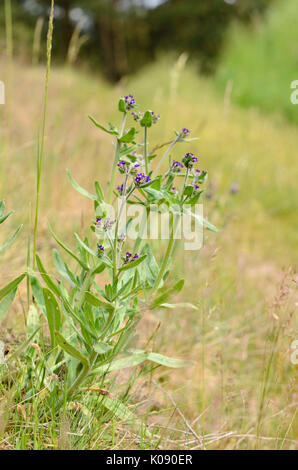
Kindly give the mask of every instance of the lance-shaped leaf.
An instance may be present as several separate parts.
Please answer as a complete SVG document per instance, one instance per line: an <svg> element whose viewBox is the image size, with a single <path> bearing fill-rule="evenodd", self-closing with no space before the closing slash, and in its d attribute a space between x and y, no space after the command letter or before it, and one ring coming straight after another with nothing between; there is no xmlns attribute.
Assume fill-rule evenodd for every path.
<svg viewBox="0 0 298 470"><path fill-rule="evenodd" d="M97 200L97 196L94 195L90 193L79 185L72 177L69 171L70 170L67 170L67 174L70 181L75 190L84 196L92 200Z"/></svg>
<svg viewBox="0 0 298 470"><path fill-rule="evenodd" d="M55 330L55 334L56 340L58 344L66 353L75 358L83 364L88 367L89 363L88 364L88 360L79 350L69 343L67 341L62 335L62 334Z"/></svg>
<svg viewBox="0 0 298 470"><path fill-rule="evenodd" d="M74 253L62 242L60 241L56 235L55 235L50 226L49 225L49 229L53 237L59 245L62 248L72 257L79 263L84 270L88 271L89 269L87 265Z"/></svg>
<svg viewBox="0 0 298 470"><path fill-rule="evenodd" d="M44 287L43 291L47 317L49 329L50 330L51 346L53 349L56 345L56 341L55 332L61 329L62 322L61 313L57 302L54 296L50 290Z"/></svg>
<svg viewBox="0 0 298 470"><path fill-rule="evenodd" d="M90 292L86 291L85 294L85 300L93 306L102 308L109 312L113 312L115 309L115 307L111 304L108 303L101 300Z"/></svg>
<svg viewBox="0 0 298 470"><path fill-rule="evenodd" d="M15 289L24 278L25 277L25 273L24 273L12 281L0 290L0 301L6 297L11 291Z"/></svg>
<svg viewBox="0 0 298 470"><path fill-rule="evenodd" d="M61 295L59 289L48 274L38 254L36 254L36 261L38 269L42 278L52 292L54 292L57 297L61 297L59 296Z"/></svg>
<svg viewBox="0 0 298 470"><path fill-rule="evenodd" d="M113 135L119 135L118 130L117 132L114 128L108 129L107 128L103 126L95 120L92 116L88 115L89 118L94 125L102 130L107 133Z"/></svg>
<svg viewBox="0 0 298 470"><path fill-rule="evenodd" d="M0 303L0 321L1 321L3 317L10 307L14 299L17 290L16 288L9 293L8 293Z"/></svg>
<svg viewBox="0 0 298 470"><path fill-rule="evenodd" d="M144 260L147 256L147 254L141 256L133 261L129 262L128 263L123 265L119 270L119 272L122 272L131 269L135 268L138 265L144 261Z"/></svg>
<svg viewBox="0 0 298 470"><path fill-rule="evenodd" d="M8 240L0 249L0 253L1 253L10 245L17 235L21 229L22 227L22 225L20 225L13 234Z"/></svg>

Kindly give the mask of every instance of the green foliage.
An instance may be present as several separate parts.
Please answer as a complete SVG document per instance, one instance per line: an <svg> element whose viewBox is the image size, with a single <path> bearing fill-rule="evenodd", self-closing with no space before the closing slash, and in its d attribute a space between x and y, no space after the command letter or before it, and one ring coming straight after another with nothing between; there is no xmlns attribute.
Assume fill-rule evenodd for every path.
<svg viewBox="0 0 298 470"><path fill-rule="evenodd" d="M297 72L298 60L295 46L298 40L298 32L296 19L298 12L298 3L294 0L277 1L268 13L264 21L257 18L254 25L246 28L236 24L231 32L223 55L221 59L217 75L217 82L221 90L225 90L226 86L230 83L232 100L245 107L257 106L266 112L280 112L293 122L298 123L298 111L296 106L291 102L290 97L292 92L291 83L297 79Z"/></svg>

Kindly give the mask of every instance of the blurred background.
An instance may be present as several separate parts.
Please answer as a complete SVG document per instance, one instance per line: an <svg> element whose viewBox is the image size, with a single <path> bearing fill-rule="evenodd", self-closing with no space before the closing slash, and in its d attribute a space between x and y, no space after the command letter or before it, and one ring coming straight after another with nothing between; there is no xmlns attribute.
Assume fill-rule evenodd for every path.
<svg viewBox="0 0 298 470"><path fill-rule="evenodd" d="M290 360L292 342L298 338L297 323L298 200L297 193L298 106L291 102L292 82L298 79L298 0L56 0L52 65L50 76L38 250L49 269L54 269L52 251L55 246L46 226L49 219L58 236L71 246L75 245L73 233L87 234L93 207L73 190L66 176L66 167L81 185L92 191L95 176L105 185L111 162L111 139L91 126L87 116L91 113L98 121L118 123L116 104L120 96L133 92L141 109L151 108L162 117L150 134L150 148L171 139L174 129L189 128L199 141L176 147L172 158L179 159L188 150L199 156L199 168L209 171L209 179L203 199L205 216L220 229L217 234L205 231L204 247L197 253L180 252L172 274L178 279L184 272L187 284L177 300L199 304L199 313L192 310L160 311L153 317L148 311L140 325L139 339L142 344L158 329L153 349L164 354L192 359L195 365L178 372L163 369L156 372L155 379L167 389L196 431L210 436L211 448L250 448L256 445L256 428L263 439L257 441L260 448L294 448L297 444L297 367ZM37 135L42 116L49 0L3 0L0 9L0 78L6 85L6 104L0 107L0 168L1 196L15 213L6 226L7 236L22 222L24 229L2 259L0 270L1 285L24 269L30 218L35 202ZM146 410L152 411L151 422L174 428L185 426L164 395L147 393L145 384L135 395L136 402L144 400ZM23 330L23 307L26 297L25 290L1 324L0 335L6 332L17 337ZM177 432L168 429L163 446L177 447ZM162 244L155 246L162 257ZM171 418L163 411L171 407Z"/></svg>

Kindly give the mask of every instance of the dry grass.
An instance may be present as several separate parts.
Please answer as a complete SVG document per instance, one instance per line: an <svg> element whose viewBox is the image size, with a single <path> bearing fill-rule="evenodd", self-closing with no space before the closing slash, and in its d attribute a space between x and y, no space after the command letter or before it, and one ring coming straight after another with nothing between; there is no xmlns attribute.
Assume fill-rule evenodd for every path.
<svg viewBox="0 0 298 470"><path fill-rule="evenodd" d="M133 91L142 107L150 106L163 117L154 130L154 141L166 142L174 129L187 126L201 139L189 148L200 154L201 169L208 169L214 187L213 198L204 200L204 209L211 221L223 229L219 234L205 233L204 248L199 252L180 252L174 271L175 276L186 275L186 286L179 298L199 305L199 312L187 310L162 311L153 316L148 313L140 325L138 342L143 343L158 328L152 344L155 350L170 355L192 359L195 365L178 372L161 368L153 373L154 382L150 383L141 378L134 383L131 392L141 416L147 416L151 428L157 427L161 438L160 448L294 448L297 437L296 414L298 400L295 366L290 361L290 344L297 336L294 312L297 305L296 289L297 285L297 204L296 187L298 176L296 153L298 130L278 117L265 119L255 110L242 112L214 93L210 83L196 77L190 67L183 71L178 88L173 96L169 94L172 63L165 61L149 68L136 78L112 88L97 77L83 75L67 68L53 69L50 82L38 248L48 266L52 266L51 251L54 245L47 228L48 219L63 240L73 243L72 231L83 232L88 229L92 206L74 192L67 180L65 169L69 168L75 178L86 188L91 188L95 177L104 183L111 164L111 140L100 134L86 118L89 113L103 122L115 119L114 104L123 91ZM26 238L30 210L34 205L36 137L41 114L44 70L40 68L29 68L14 64L9 107L1 107L1 187L9 209L14 208L16 213L7 226L11 230L21 221L26 227L1 262L1 285L26 266ZM23 331L23 315L21 301L26 304L26 294L23 290L1 326L1 336L12 342ZM116 432L109 430L116 448L133 448L141 445L133 430L121 427ZM106 443L100 430L88 443L89 449ZM228 191L234 181L239 182L240 192L233 196ZM115 387L116 392L127 385L128 377L124 376ZM59 437L69 445L64 425ZM263 374L269 367L269 375L265 381ZM179 156L179 146L174 155Z"/></svg>

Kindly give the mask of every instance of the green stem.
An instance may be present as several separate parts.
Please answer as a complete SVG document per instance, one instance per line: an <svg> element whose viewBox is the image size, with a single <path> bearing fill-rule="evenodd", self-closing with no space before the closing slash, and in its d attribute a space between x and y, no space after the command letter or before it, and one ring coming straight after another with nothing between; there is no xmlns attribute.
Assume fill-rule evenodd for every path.
<svg viewBox="0 0 298 470"><path fill-rule="evenodd" d="M67 392L67 399L69 399L76 391L84 381L87 377L92 369L95 362L97 358L97 353L93 350L90 355L90 361L88 365L84 365L81 370L79 374Z"/></svg>
<svg viewBox="0 0 298 470"><path fill-rule="evenodd" d="M176 224L172 222L171 227L171 232L169 241L167 249L157 278L153 287L152 294L156 292L157 288L158 289L166 270L170 256L171 256L175 241L174 236L174 235L176 231Z"/></svg>
<svg viewBox="0 0 298 470"><path fill-rule="evenodd" d="M146 126L144 129L144 152L145 170L145 174L148 175L149 170L148 163L147 146L147 133L148 131Z"/></svg>
<svg viewBox="0 0 298 470"><path fill-rule="evenodd" d="M115 183L115 179L117 163L118 163L119 159L121 144L119 140L123 135L126 120L127 114L128 113L123 113L123 115L120 130L120 134L117 140L117 142L114 157L113 165L112 169L111 176L108 193L107 203L110 204L112 198L113 190Z"/></svg>
<svg viewBox="0 0 298 470"><path fill-rule="evenodd" d="M45 132L48 94L49 78L51 62L51 56L53 33L54 4L54 0L52 0L48 26L47 41L47 64L46 69L45 90L44 103L43 116L42 129L41 144L39 148L39 141L38 144L37 169L37 178L36 201L35 219L34 226L34 235L33 258L33 269L35 269L36 256L37 236L38 219L39 213L40 189L42 167L44 151Z"/></svg>

